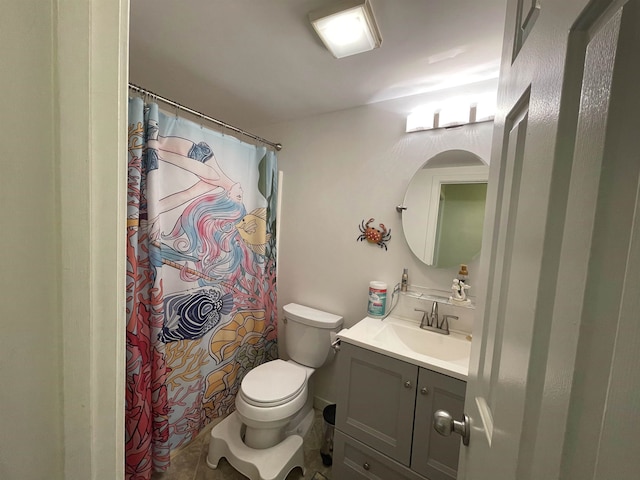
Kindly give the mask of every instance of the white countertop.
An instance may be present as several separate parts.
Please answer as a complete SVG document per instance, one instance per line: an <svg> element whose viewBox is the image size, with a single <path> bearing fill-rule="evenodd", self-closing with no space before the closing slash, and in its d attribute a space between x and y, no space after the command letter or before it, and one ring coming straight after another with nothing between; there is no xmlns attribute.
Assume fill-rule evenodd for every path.
<svg viewBox="0 0 640 480"><path fill-rule="evenodd" d="M416 321L394 316L390 316L383 320L370 317L366 317L350 328L341 330L337 335L342 341L404 361L408 363L462 380L467 381L471 342L466 335L452 331L449 336L421 329Z"/></svg>

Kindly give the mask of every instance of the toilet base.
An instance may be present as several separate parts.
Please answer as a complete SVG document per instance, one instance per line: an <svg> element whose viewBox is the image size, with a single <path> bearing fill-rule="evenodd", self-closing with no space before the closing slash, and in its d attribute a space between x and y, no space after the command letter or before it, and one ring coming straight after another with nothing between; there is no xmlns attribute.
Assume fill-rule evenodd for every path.
<svg viewBox="0 0 640 480"><path fill-rule="evenodd" d="M312 427L315 418L315 414L313 408L313 400L310 396L306 405L289 423L285 429L285 436L298 435L304 438Z"/></svg>
<svg viewBox="0 0 640 480"><path fill-rule="evenodd" d="M235 411L212 429L207 461L207 465L211 468L216 469L219 461L223 456L239 472L246 476L251 480L281 480L292 470L296 467L301 467L304 476L305 470L304 464L303 439L298 435L291 435L275 446L264 449L253 449L244 444L241 437L242 422Z"/></svg>

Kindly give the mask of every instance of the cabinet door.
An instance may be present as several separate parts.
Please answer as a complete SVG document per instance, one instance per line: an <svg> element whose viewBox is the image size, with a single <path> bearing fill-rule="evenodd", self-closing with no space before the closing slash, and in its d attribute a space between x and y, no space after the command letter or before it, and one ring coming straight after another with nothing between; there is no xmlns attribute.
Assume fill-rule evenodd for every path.
<svg viewBox="0 0 640 480"><path fill-rule="evenodd" d="M455 480L457 476L458 459L461 442L461 438L458 434L445 437L437 433L433 427L433 413L439 409L447 410L455 419L461 419L463 415L466 386L466 382L421 368L419 374L418 388L415 417L411 468L432 480Z"/></svg>
<svg viewBox="0 0 640 480"><path fill-rule="evenodd" d="M364 480L368 479L383 480L424 480L424 478L402 465L390 459L339 431L335 431L334 442L332 476L333 480Z"/></svg>
<svg viewBox="0 0 640 480"><path fill-rule="evenodd" d="M416 386L419 367L342 342L341 349L338 355L338 392L336 415L336 427L343 432L409 467L410 461Z"/></svg>

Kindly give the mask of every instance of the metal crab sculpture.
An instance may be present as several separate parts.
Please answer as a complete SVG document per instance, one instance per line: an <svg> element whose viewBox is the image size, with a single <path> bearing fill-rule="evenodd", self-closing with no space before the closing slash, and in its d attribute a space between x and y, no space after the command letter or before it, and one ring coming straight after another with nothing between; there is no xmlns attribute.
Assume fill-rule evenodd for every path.
<svg viewBox="0 0 640 480"><path fill-rule="evenodd" d="M387 250L387 246L386 244L391 238L391 229L387 229L383 224L379 224L382 230L377 229L369 226L375 219L371 217L367 223L363 220L359 228L362 233L357 239L357 241L362 241L366 240L370 243L374 243Z"/></svg>

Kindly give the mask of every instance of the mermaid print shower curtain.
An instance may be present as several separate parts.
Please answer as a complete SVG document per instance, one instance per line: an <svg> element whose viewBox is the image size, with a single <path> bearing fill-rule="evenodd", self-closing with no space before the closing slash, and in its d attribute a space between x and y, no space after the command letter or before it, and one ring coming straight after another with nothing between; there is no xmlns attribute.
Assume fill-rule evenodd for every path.
<svg viewBox="0 0 640 480"><path fill-rule="evenodd" d="M171 451L188 443L210 420L233 412L235 396L243 376L254 366L277 357L276 326L276 265L275 228L277 173L275 153L210 130L187 120L162 113L156 104L145 104L141 98L131 98L129 104L127 250L126 478L148 480L153 472L167 469Z"/></svg>

